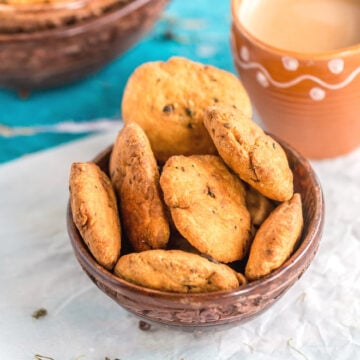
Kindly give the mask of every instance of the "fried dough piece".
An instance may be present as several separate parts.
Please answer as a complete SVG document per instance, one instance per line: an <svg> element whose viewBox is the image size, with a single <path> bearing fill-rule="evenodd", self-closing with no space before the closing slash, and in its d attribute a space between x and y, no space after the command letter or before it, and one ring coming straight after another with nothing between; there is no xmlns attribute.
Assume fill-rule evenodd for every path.
<svg viewBox="0 0 360 360"><path fill-rule="evenodd" d="M164 195L165 202L170 209L173 221L179 232L196 248L202 253L210 256L218 261L227 263L241 259L248 250L250 234L250 216L245 204L245 190L241 180L231 173L223 162L220 157L213 155L194 155L189 157L181 156L173 156L166 162L160 178L160 182Z"/></svg>
<svg viewBox="0 0 360 360"><path fill-rule="evenodd" d="M115 194L110 181L106 174L94 163L82 163L78 162L72 164L70 175L70 198L73 220L87 246L92 254L99 264L110 270L113 268L120 254L121 244L121 230Z"/></svg>
<svg viewBox="0 0 360 360"><path fill-rule="evenodd" d="M143 130L136 123L130 123L125 125L118 135L111 154L109 166L112 183L120 200L121 217L125 233L136 251L141 251L158 248L165 248L168 241L170 233L169 226L165 212L159 181L159 171L149 142Z"/></svg>
<svg viewBox="0 0 360 360"><path fill-rule="evenodd" d="M246 202L251 218L253 226L254 225L258 228L269 215L274 208L273 203L269 199L265 197L255 189L249 186L246 190Z"/></svg>
<svg viewBox="0 0 360 360"><path fill-rule="evenodd" d="M251 246L249 258L246 265L245 274L248 280L256 280L270 273L281 266L290 256L293 251L296 244L301 235L303 225L302 204L300 194L295 193L291 200L281 203L269 216L260 227L256 234L253 242Z"/></svg>
<svg viewBox="0 0 360 360"><path fill-rule="evenodd" d="M253 187L266 197L278 201L285 201L290 199L293 194L293 175L288 163L286 155L281 146L273 139L264 133L262 129L247 116L237 109L227 106L215 106L207 109L205 114L204 123L220 155L228 166L243 180Z"/></svg>
<svg viewBox="0 0 360 360"><path fill-rule="evenodd" d="M134 253L122 256L117 263L114 270L115 275L128 281L148 288L172 292L185 293L196 293L235 289L242 285L246 284L246 279L226 265L213 263L206 259L198 255L189 253L179 250L149 250L139 253Z"/></svg>
<svg viewBox="0 0 360 360"><path fill-rule="evenodd" d="M216 154L216 149L210 137L203 124L204 111L208 106L218 103L223 103L235 106L243 111L247 116L251 116L252 112L251 104L247 94L238 78L234 75L221 69L195 62L179 57L174 57L165 62L148 62L138 67L130 77L126 85L122 101L122 116L125 123L136 122L143 128L148 137L157 160L164 163L171 155Z"/></svg>

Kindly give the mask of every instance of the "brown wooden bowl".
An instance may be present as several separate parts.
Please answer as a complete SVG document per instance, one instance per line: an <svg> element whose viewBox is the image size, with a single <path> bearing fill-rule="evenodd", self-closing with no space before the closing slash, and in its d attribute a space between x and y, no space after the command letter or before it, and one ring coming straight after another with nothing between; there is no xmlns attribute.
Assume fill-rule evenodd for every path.
<svg viewBox="0 0 360 360"><path fill-rule="evenodd" d="M111 1L113 5L102 13L90 16L88 12L81 15L85 8L66 9L54 7L49 9L50 4L38 5L39 9L32 12L28 6L14 12L14 21L19 12L23 15L28 17L33 22L22 32L10 32L0 31L0 86L24 90L53 87L72 82L94 72L136 43L151 27L160 15L169 0L132 0L122 6L115 7L114 3L121 0L90 0L92 8L98 3L99 8ZM40 26L43 22L48 24L50 15L53 22L50 29L44 29ZM40 28L35 31L30 30L36 21L39 23ZM0 21L5 11L0 8ZM64 11L69 13L70 9L73 16L64 15ZM82 0L86 5L89 1Z"/></svg>
<svg viewBox="0 0 360 360"><path fill-rule="evenodd" d="M274 138L284 147L294 174L295 191L301 193L303 204L304 228L300 244L289 260L278 269L262 279L252 282L247 285L236 290L195 294L172 293L145 288L128 282L115 276L97 263L88 250L73 222L71 209L69 204L67 214L67 221L68 231L75 255L84 271L99 288L124 308L147 321L177 326L186 329L194 330L216 325L237 324L245 321L259 314L268 308L298 280L309 266L317 251L322 233L324 216L324 205L322 192L319 182L308 161L285 143ZM112 149L111 145L93 160L107 173L109 157Z"/></svg>

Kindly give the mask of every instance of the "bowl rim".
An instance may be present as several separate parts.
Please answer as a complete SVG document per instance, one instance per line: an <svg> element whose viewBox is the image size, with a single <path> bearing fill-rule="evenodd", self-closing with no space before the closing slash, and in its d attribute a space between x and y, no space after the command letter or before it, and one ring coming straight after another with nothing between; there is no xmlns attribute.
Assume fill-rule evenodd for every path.
<svg viewBox="0 0 360 360"><path fill-rule="evenodd" d="M302 242L291 256L281 267L260 279L251 282L237 289L200 293L183 293L169 292L147 288L129 282L116 276L111 272L107 270L97 263L87 248L72 219L70 200L68 201L67 210L67 224L68 232L76 257L80 257L83 262L100 278L102 282L106 283L113 288L121 289L143 296L149 296L152 298L161 298L165 300L178 301L184 302L184 298L186 298L186 303L198 303L201 301L211 302L220 298L224 299L251 295L258 287L276 283L278 279L297 265L302 260L308 256L308 251L313 247L313 253L308 264L309 266L318 248L323 230L324 224L325 207L323 194L320 182L309 161L288 144L271 133L270 135L291 153L307 170L315 191L316 197L315 201L316 207L315 212L316 216L310 219L308 226L309 231L302 235ZM113 145L109 145L91 161L98 163L99 160L110 154ZM298 277L307 269L307 265Z"/></svg>
<svg viewBox="0 0 360 360"><path fill-rule="evenodd" d="M70 37L85 33L92 30L96 30L98 26L102 26L117 20L144 6L145 6L154 1L160 1L158 0L133 0L119 8L92 18L71 26L65 27L60 26L56 28L30 33L16 33L12 34L0 33L0 46L5 45L10 42L30 42L38 40L45 40L57 38ZM161 0L165 2L169 0Z"/></svg>
<svg viewBox="0 0 360 360"><path fill-rule="evenodd" d="M231 13L232 23L236 30L245 36L249 41L257 46L264 51L270 52L280 57L287 56L296 58L302 60L325 60L333 58L343 57L360 54L360 43L354 45L333 50L330 50L322 52L313 52L305 53L297 51L283 49L269 44L263 41L257 37L252 34L243 24L240 20L238 14L238 9L240 8L242 0L231 0Z"/></svg>

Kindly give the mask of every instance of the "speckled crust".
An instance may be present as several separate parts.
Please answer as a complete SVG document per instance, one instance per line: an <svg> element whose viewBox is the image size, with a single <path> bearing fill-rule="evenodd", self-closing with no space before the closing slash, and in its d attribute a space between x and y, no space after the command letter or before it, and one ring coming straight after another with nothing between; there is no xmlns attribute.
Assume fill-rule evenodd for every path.
<svg viewBox="0 0 360 360"><path fill-rule="evenodd" d="M213 263L199 255L187 253L180 250L150 250L139 253L134 253L122 256L117 263L114 270L115 275L133 283L149 288L171 292L186 293L196 293L235 289L242 285L246 284L246 279L226 265Z"/></svg>
<svg viewBox="0 0 360 360"><path fill-rule="evenodd" d="M252 186L266 197L278 201L285 201L290 199L293 194L293 175L288 163L286 155L281 146L273 139L264 133L262 129L247 116L240 111L232 107L226 106L215 106L207 109L205 116L204 123L215 144L220 155L230 168L243 180Z"/></svg>
<svg viewBox="0 0 360 360"><path fill-rule="evenodd" d="M179 232L196 248L202 253L206 254L218 261L226 263L241 259L247 253L250 231L250 216L245 204L245 193L244 186L238 178L230 172L219 156L212 155L194 155L189 157L181 156L173 156L166 162L161 175L160 182L166 203L170 209L174 223Z"/></svg>
<svg viewBox="0 0 360 360"><path fill-rule="evenodd" d="M281 266L290 256L293 251L296 244L301 235L303 224L302 203L300 194L295 193L291 200L281 203L269 216L263 223L257 232L251 247L248 261L246 265L245 274L249 280L256 280L270 273Z"/></svg>
<svg viewBox="0 0 360 360"><path fill-rule="evenodd" d="M240 109L250 117L252 110L248 96L239 80L232 74L214 67L194 62L184 58L174 57L165 62L154 62L146 63L137 68L129 79L125 89L122 104L122 115L125 122L137 122L145 131L148 136L157 159L163 163L172 155L211 154L216 154L216 149L203 124L204 111L207 107L216 103L223 103L233 105Z"/></svg>
<svg viewBox="0 0 360 360"><path fill-rule="evenodd" d="M113 268L120 254L121 242L121 231L116 200L115 194L109 179L103 171L94 163L73 163L71 168L70 177L70 198L73 217L74 222L90 251L99 264L110 270Z"/></svg>
<svg viewBox="0 0 360 360"><path fill-rule="evenodd" d="M254 225L258 228L269 215L274 208L274 204L267 198L249 185L246 189L246 204L250 214L253 226Z"/></svg>
<svg viewBox="0 0 360 360"><path fill-rule="evenodd" d="M170 233L169 226L165 212L159 181L159 170L148 140L142 129L135 123L131 123L125 125L118 135L111 154L109 166L110 174L112 182L120 200L121 217L125 233L136 251L141 251L159 248L165 248L168 241Z"/></svg>

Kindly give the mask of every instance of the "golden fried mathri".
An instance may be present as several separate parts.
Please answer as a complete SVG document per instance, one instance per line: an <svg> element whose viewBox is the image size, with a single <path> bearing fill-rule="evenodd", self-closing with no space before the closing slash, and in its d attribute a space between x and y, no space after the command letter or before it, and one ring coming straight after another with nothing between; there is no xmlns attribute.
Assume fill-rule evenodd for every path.
<svg viewBox="0 0 360 360"><path fill-rule="evenodd" d="M115 275L135 284L154 289L172 292L187 293L196 293L235 289L242 285L246 284L246 279L226 265L222 264L216 264L198 255L189 253L179 250L149 250L143 252L130 254L122 256L117 263L114 270Z"/></svg>
<svg viewBox="0 0 360 360"><path fill-rule="evenodd" d="M269 199L265 197L255 189L249 186L246 190L246 202L251 218L253 226L259 227L262 223L268 216L274 208L273 203Z"/></svg>
<svg viewBox="0 0 360 360"><path fill-rule="evenodd" d="M303 224L301 195L296 192L290 200L282 203L275 209L263 223L258 230L250 249L249 259L246 265L245 274L248 280L256 280L270 273L281 266L291 255L297 242L301 235Z"/></svg>
<svg viewBox="0 0 360 360"><path fill-rule="evenodd" d="M164 194L165 201L170 209L173 221L177 229L188 242L201 252L208 255L218 261L227 263L243 258L248 249L250 237L250 216L245 203L245 192L243 183L233 174L228 169L220 157L213 155L195 155L191 156L173 156L165 163L160 179L160 184Z"/></svg>
<svg viewBox="0 0 360 360"><path fill-rule="evenodd" d="M118 135L111 154L109 168L112 182L120 200L120 208L123 227L127 237L136 251L141 251L159 248L165 248L169 238L170 232L159 183L159 171L149 141L140 126L135 123L130 123L125 125Z"/></svg>
<svg viewBox="0 0 360 360"><path fill-rule="evenodd" d="M236 106L250 117L252 113L251 102L242 84L234 74L209 65L205 65L180 57L174 57L165 62L159 61L146 63L138 67L130 77L126 85L122 101L122 116L125 123L136 122L143 128L148 137L157 160L163 163L172 155L213 154L216 153L216 149L203 124L203 113L208 106L218 103L223 103Z"/></svg>
<svg viewBox="0 0 360 360"><path fill-rule="evenodd" d="M94 163L82 163L78 162L72 164L70 175L70 200L73 220L87 246L97 262L109 270L112 269L119 257L121 246L121 231L116 199L111 182L105 173Z"/></svg>
<svg viewBox="0 0 360 360"><path fill-rule="evenodd" d="M227 106L214 106L207 109L204 119L204 123L220 155L228 166L242 179L266 197L278 201L285 201L290 199L293 194L293 175L288 163L286 155L281 146L272 138L264 133L263 130L246 115L237 109Z"/></svg>

